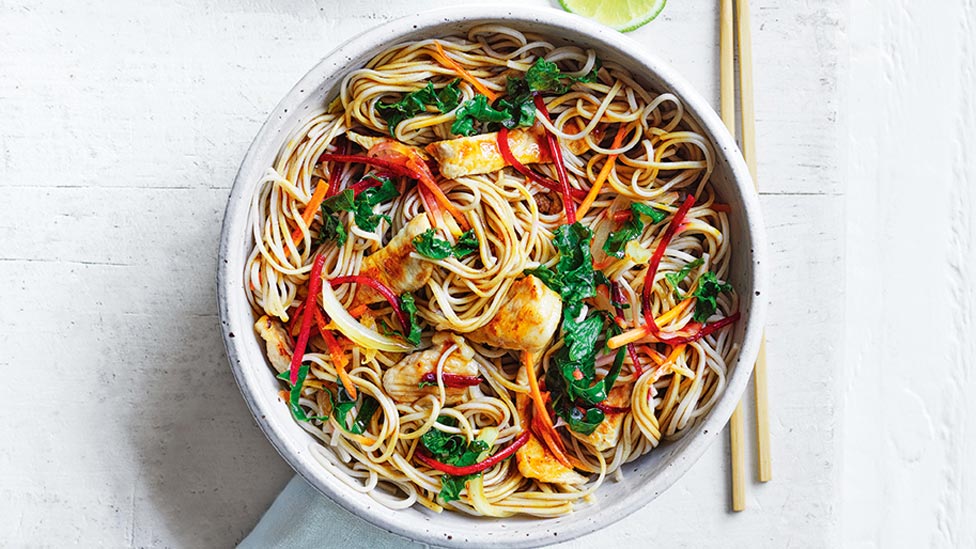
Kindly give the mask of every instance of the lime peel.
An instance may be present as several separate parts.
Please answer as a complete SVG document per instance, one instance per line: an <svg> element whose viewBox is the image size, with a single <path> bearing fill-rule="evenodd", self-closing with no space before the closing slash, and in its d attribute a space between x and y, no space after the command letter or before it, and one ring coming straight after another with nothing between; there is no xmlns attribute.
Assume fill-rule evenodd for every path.
<svg viewBox="0 0 976 549"><path fill-rule="evenodd" d="M630 32L646 24L656 18L665 6L667 0L560 0L560 4L566 11L589 18L621 32Z"/></svg>

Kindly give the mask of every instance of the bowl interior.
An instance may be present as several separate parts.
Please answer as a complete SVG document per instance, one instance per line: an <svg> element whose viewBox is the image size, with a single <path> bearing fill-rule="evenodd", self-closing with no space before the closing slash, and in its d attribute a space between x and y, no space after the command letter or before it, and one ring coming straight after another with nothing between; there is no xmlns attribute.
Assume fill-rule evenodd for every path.
<svg viewBox="0 0 976 549"><path fill-rule="evenodd" d="M556 10L467 6L462 9L436 10L387 23L344 44L313 68L275 108L245 157L229 199L222 236L218 280L219 306L227 351L236 378L256 421L282 456L306 480L338 504L385 530L436 545L531 546L566 540L611 524L658 496L699 458L727 421L748 380L758 348L758 341L765 309L764 299L754 299L764 292L761 258L765 250L764 234L750 177L736 146L709 105L675 72L620 34L589 21ZM667 443L623 468L626 482L604 482L591 504L580 503L573 514L555 519L510 518L506 519L474 518L451 512L435 514L417 505L407 510L390 511L367 495L349 488L314 459L310 448L319 443L293 421L287 407L278 400L279 383L267 364L262 346L252 328L254 320L243 290L243 268L251 246L247 223L250 200L261 175L273 162L278 151L311 111L336 95L333 91L345 73L364 64L369 58L394 43L415 39L462 34L475 25L495 21L524 31L544 34L557 44L572 44L595 49L600 57L629 67L638 82L651 91L673 93L681 99L687 112L713 144L717 158L712 183L722 200L731 205L732 269L729 278L738 290L744 320L736 324L734 336L742 349L731 369L726 390L708 416L676 441Z"/></svg>

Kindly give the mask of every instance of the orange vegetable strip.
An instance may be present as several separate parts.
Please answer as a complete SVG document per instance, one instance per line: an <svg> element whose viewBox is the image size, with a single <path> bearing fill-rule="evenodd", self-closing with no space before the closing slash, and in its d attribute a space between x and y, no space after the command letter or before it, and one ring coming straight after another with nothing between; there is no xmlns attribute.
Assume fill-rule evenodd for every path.
<svg viewBox="0 0 976 549"><path fill-rule="evenodd" d="M545 405L538 383L531 355L528 351L523 351L521 357L526 370L530 388L530 394L535 406L533 419L539 429L538 435L542 436L554 457L565 466L572 469L572 465L566 455L559 435L556 431Z"/></svg>
<svg viewBox="0 0 976 549"><path fill-rule="evenodd" d="M610 154L585 198L577 210L577 216L581 219L592 205L614 166L618 154ZM620 147L626 134L626 126L621 123L612 143L611 148L616 149Z"/></svg>
<svg viewBox="0 0 976 549"><path fill-rule="evenodd" d="M325 197L329 187L330 186L321 179L312 196L306 206L301 216L306 226L309 226L316 213ZM300 227L296 227L292 234L292 239L296 246L302 237L302 232Z"/></svg>
<svg viewBox="0 0 976 549"><path fill-rule="evenodd" d="M457 72L458 76L468 82L480 93L486 96L490 102L494 102L498 98L498 94L490 89L469 73L460 65L448 56L438 40L433 42L440 55L434 57L443 64Z"/></svg>
<svg viewBox="0 0 976 549"><path fill-rule="evenodd" d="M363 315L368 309L368 304L360 304L348 310L348 313L352 316L357 319Z"/></svg>
<svg viewBox="0 0 976 549"><path fill-rule="evenodd" d="M350 398L356 398L357 392L354 384L346 371L348 360L343 352L341 347L331 332L326 326L325 320L317 305L313 309L314 319L320 333L324 340L329 351L330 356L336 368L338 376Z"/></svg>
<svg viewBox="0 0 976 549"><path fill-rule="evenodd" d="M466 219L463 215L444 193L437 184L428 170L419 172L421 184L428 190L438 204L450 213L461 227L464 232L471 228Z"/></svg>

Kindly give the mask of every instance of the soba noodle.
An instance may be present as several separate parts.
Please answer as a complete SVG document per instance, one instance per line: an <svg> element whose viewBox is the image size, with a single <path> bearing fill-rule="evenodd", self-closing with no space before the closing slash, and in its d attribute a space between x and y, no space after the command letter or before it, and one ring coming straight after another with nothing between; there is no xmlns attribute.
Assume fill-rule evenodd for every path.
<svg viewBox="0 0 976 549"><path fill-rule="evenodd" d="M664 334L685 335L709 325L696 321L696 285L712 272L718 282L728 276L730 252L728 209L717 202L709 183L714 152L674 95L642 89L624 67L599 60L594 51L553 44L544 37L497 25L473 27L466 35L407 42L387 49L342 79L336 99L315 113L289 138L255 192L249 213L253 248L244 273L246 293L257 316L289 333L282 352L287 362L296 343L292 338L308 323L313 331L301 360L310 369L298 392L298 406L310 419L299 424L321 442L312 452L321 465L355 489L394 509L419 504L438 512L444 508L474 515L551 517L567 513L596 490L608 475L622 480L622 465L654 449L662 439L678 438L708 412L725 387L728 366L737 351L729 330L717 329L687 341L667 343ZM613 386L624 402L604 414L606 448L572 432L561 416L554 426L579 482L559 466L533 418L530 389L520 350L464 339L500 314L525 271L543 266L556 270L560 256L553 237L568 218L559 194L530 180L513 168L437 180L437 185L470 227L478 242L475 253L436 259L411 250L409 258L432 263L431 276L413 294L423 338L419 346L393 352L353 343L336 315L321 314L321 319L338 340L346 365L338 365L327 343L302 312L316 256L324 257L322 294L314 296L316 305L333 294L344 309L353 309L358 284L329 284L330 279L361 274L365 258L383 249L413 219L429 215L438 237L455 246L461 230L451 215L431 211L419 183L408 177L394 177L400 195L375 205L376 229L359 228L355 211L321 212L312 197L332 180L346 190L377 169L363 163L322 161L322 154L367 154L367 145L391 138L415 148L458 138L451 130L460 106L444 113L430 104L390 129L377 106L394 103L431 83L436 91L456 83L461 105L483 93L505 98L508 78L522 78L540 57L555 64L572 85L562 93L542 94L552 122L536 112L537 124L560 139L568 186L587 194L605 171L605 182L578 221L592 232L591 251L595 267L616 284L623 298L618 314L606 290L583 301L583 314L608 311L608 331L617 323L628 335L647 328L641 313L648 304L661 333L639 333L627 354ZM469 480L456 499L439 497L446 473L427 465L424 436L433 430L462 436L467 444L486 434L493 439L477 461L498 453L529 430L541 464L563 474L524 473L521 462L531 443ZM383 375L412 353L438 349L432 385L416 389L417 399L394 399ZM602 246L636 201L667 215L663 221L643 223L621 258L606 254ZM353 312L363 327L403 346L398 314L383 301ZM371 397L377 407L357 432L334 413L342 374L359 394L349 413L352 420ZM660 243L686 195L695 199L663 253L646 300L641 300L649 257ZM451 357L476 362L479 384L449 393L443 375ZM539 380L544 380L565 340L559 328L546 346L529 358ZM737 308L736 293L727 287L716 295L711 321L732 316ZM598 381L611 371L617 353L603 348L608 336L602 334L593 367ZM333 215L349 234L345 242L320 239L325 215ZM561 181L554 162L533 163L530 168L551 181ZM667 277L683 271L688 277L673 284ZM582 78L596 70L597 80Z"/></svg>

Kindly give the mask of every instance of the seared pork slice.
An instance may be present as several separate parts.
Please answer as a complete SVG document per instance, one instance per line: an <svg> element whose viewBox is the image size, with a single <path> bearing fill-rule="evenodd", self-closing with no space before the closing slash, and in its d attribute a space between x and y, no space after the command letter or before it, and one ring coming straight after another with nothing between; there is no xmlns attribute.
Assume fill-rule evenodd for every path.
<svg viewBox="0 0 976 549"><path fill-rule="evenodd" d="M519 280L512 285L506 295L502 306L493 318L484 326L468 334L468 338L473 341L515 350L540 351L547 345L558 327L561 315L562 305L559 295L548 287L537 277L530 275Z"/></svg>
<svg viewBox="0 0 976 549"><path fill-rule="evenodd" d="M359 275L376 279L398 294L416 290L424 286L431 276L434 267L431 262L409 256L415 250L413 239L431 228L427 215L422 214L415 217L384 247L363 259ZM352 306L384 301L383 296L368 286L360 285L357 289Z"/></svg>

